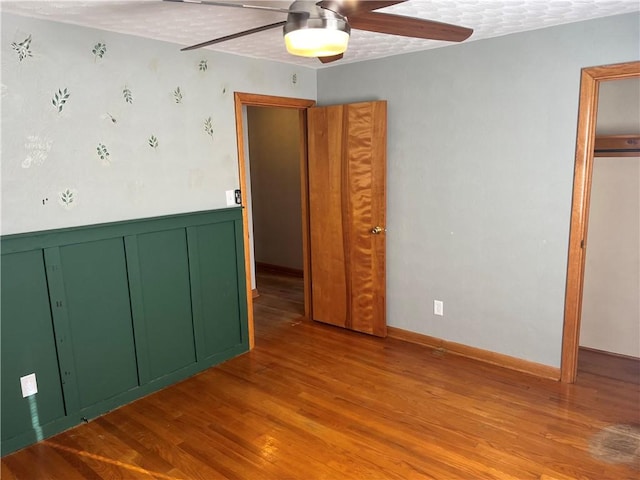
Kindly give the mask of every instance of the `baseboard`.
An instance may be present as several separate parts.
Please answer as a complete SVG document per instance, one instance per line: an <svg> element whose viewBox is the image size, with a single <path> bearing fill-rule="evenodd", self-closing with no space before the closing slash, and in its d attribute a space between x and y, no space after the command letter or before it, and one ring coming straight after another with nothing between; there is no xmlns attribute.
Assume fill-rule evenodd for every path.
<svg viewBox="0 0 640 480"><path fill-rule="evenodd" d="M252 289L252 298L256 298L260 296L258 292L257 287L256 289Z"/></svg>
<svg viewBox="0 0 640 480"><path fill-rule="evenodd" d="M303 276L303 270L282 266L260 262L256 262L256 270L268 271L270 272L302 278Z"/></svg>
<svg viewBox="0 0 640 480"><path fill-rule="evenodd" d="M612 352L602 350L589 347L580 346L579 349L581 351L587 351L592 352L603 355L634 361L640 361L640 357L638 357Z"/></svg>
<svg viewBox="0 0 640 480"><path fill-rule="evenodd" d="M558 381L560 378L560 368L545 365L490 351L453 342L434 337L389 326L387 330L389 337L412 343L418 344L442 350L452 354L474 359L480 361L494 365L540 377Z"/></svg>

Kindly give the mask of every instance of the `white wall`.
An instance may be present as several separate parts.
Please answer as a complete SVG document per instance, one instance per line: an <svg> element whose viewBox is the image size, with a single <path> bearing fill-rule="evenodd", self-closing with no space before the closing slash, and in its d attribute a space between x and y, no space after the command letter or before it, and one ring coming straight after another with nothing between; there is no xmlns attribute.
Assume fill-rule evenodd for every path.
<svg viewBox="0 0 640 480"><path fill-rule="evenodd" d="M252 202L252 211L255 253L255 261L299 270L303 269L302 252L300 142L299 110L294 109L254 107L247 108Z"/></svg>
<svg viewBox="0 0 640 480"><path fill-rule="evenodd" d="M580 337L580 345L606 351L640 358L640 158L636 157L594 158L585 269Z"/></svg>
<svg viewBox="0 0 640 480"><path fill-rule="evenodd" d="M388 160L387 317L389 325L557 367L560 363L570 212L579 91L580 69L586 67L640 59L640 16L633 14L571 24L372 61L321 69L318 74L318 100L322 104L388 99ZM433 316L433 299L444 300L444 317Z"/></svg>
<svg viewBox="0 0 640 480"><path fill-rule="evenodd" d="M239 187L233 92L238 91L312 99L316 98L316 74L313 69L252 59L204 50L180 53L178 45L2 13L2 234L8 234L226 207L225 191ZM20 60L17 50L10 44L22 42L30 36L30 55ZM60 112L52 103L59 89L68 91L69 97ZM107 46L102 58L92 52L99 42ZM96 151L101 144L105 146L110 156L101 159ZM68 190L73 196L74 202L64 204L61 195ZM126 103L123 93L125 87L131 90L133 103ZM205 131L205 121L211 117L212 136ZM174 93L179 86L182 96L179 104ZM154 149L149 143L153 135L159 144ZM200 61L207 61L207 70L200 70Z"/></svg>

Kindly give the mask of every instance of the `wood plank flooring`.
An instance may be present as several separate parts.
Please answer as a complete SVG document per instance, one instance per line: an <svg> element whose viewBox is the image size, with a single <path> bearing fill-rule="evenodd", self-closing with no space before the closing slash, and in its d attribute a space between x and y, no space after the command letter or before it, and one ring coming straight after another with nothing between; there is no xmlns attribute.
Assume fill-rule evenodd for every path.
<svg viewBox="0 0 640 480"><path fill-rule="evenodd" d="M640 386L583 371L576 385L566 385L521 374L392 339L379 339L300 319L302 292L299 278L261 275L258 286L260 297L256 299L256 349L246 354L57 436L1 459L1 480L26 479L204 479L549 479L639 479L640 471L637 455L626 463L613 463L608 457L594 456L594 443L611 424L640 425Z"/></svg>

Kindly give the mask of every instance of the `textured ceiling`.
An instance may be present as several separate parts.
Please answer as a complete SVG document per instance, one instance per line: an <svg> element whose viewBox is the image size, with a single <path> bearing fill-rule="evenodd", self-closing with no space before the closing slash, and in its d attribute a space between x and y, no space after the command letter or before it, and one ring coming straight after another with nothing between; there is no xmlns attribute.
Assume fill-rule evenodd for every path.
<svg viewBox="0 0 640 480"><path fill-rule="evenodd" d="M4 1L0 4L2 11L171 42L185 46L286 19L285 13L150 0L124 1L119 0L67 1ZM378 11L417 17L474 28L474 33L467 42L545 27L640 10L640 0L411 0L405 3ZM452 43L417 39L353 30L348 51L342 60L328 66L447 46ZM318 68L327 68L316 59L308 59L289 55L285 50L280 28L207 47L213 50ZM290 2L245 0L237 3L248 3L288 8Z"/></svg>

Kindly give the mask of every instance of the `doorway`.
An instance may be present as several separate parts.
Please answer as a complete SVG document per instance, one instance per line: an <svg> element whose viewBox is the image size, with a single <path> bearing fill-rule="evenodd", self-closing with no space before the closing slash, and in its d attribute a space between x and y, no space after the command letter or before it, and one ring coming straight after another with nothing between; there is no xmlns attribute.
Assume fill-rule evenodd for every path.
<svg viewBox="0 0 640 480"><path fill-rule="evenodd" d="M250 190L250 184L248 180L248 168L249 155L247 111L247 107L273 107L297 110L300 136L299 142L301 214L302 236L302 263L305 317L311 318L310 285L309 234L309 226L307 210L308 187L307 183L306 154L307 150L306 135L306 109L315 105L314 100L261 95L237 92L234 95L235 107L240 186L241 191L246 193L243 197L243 222L245 269L247 273L247 289L249 345L251 349L255 346L253 301L253 284L255 280L255 273L253 261L252 240L250 236L251 226L250 211L247 201L247 194Z"/></svg>
<svg viewBox="0 0 640 480"><path fill-rule="evenodd" d="M599 86L601 82L640 77L640 62L628 63L588 68L582 70L580 89L580 102L579 106L571 221L570 228L563 336L561 370L561 382L572 383L576 381L584 280L586 244L592 179Z"/></svg>
<svg viewBox="0 0 640 480"><path fill-rule="evenodd" d="M303 253L304 317L375 336L386 336L385 282L386 148L386 101L382 100L312 108L313 101L267 97L236 93L236 121L241 189L248 191L248 164L246 109L250 106L272 106L298 109L300 127L300 167ZM245 199L243 214L245 233L246 272L249 281L247 287L250 346L254 344L253 300L250 291L253 280L249 231L249 210Z"/></svg>
<svg viewBox="0 0 640 480"><path fill-rule="evenodd" d="M595 149L590 199L589 220L585 266L578 361L578 382L582 374L590 373L612 378L624 377L628 382L640 383L640 142L635 141L640 138L640 77L603 83L599 90Z"/></svg>
<svg viewBox="0 0 640 480"><path fill-rule="evenodd" d="M253 231L249 234L253 241L252 250L254 257L252 263L255 267L252 283L254 290L254 313L256 324L264 326L260 319L276 319L274 313L294 317L304 315L303 287L303 273L300 150L299 142L302 135L296 110L288 108L247 106L246 110L247 118L249 161L247 167L247 202Z"/></svg>
<svg viewBox="0 0 640 480"><path fill-rule="evenodd" d="M248 106L246 110L247 118L249 160L247 167L247 201L253 229L250 233L253 243L254 263L256 270L260 269L302 277L302 232L300 154L299 144L301 136L298 114L295 110L285 108Z"/></svg>

